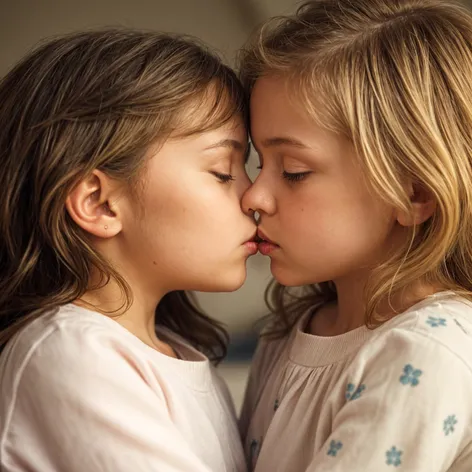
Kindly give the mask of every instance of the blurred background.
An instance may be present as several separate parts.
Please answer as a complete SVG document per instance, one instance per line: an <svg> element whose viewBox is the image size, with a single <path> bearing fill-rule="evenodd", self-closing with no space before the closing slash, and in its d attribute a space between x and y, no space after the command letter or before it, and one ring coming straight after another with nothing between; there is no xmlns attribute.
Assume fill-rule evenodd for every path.
<svg viewBox="0 0 472 472"><path fill-rule="evenodd" d="M269 17L293 12L299 3L294 0L80 0L0 0L0 76L4 74L41 39L53 35L103 26L124 26L190 34L198 37L217 50L227 63L234 64L236 53L256 26ZM232 341L228 358L219 368L228 383L239 409L247 377L249 363L257 337L254 323L267 313L264 301L264 290L270 280L269 259L257 254L248 261L248 276L245 286L236 292L227 294L196 294L200 305L210 315L223 321L228 325ZM251 156L248 166L249 173L252 178L257 174L255 156Z"/></svg>

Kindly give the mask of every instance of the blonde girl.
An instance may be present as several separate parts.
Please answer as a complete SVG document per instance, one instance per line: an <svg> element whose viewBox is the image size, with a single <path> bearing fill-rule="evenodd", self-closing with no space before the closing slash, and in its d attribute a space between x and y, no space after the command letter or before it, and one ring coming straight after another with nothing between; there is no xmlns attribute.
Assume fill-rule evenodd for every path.
<svg viewBox="0 0 472 472"><path fill-rule="evenodd" d="M260 251L270 257L272 274L278 282L268 296L275 316L262 336L253 365L241 422L247 458L255 472L376 472L392 470L440 472L472 471L472 16L459 4L438 0L312 0L303 5L295 15L269 21L242 54L241 74L251 97L251 138L261 161L261 173L243 198L244 209L260 213Z"/></svg>

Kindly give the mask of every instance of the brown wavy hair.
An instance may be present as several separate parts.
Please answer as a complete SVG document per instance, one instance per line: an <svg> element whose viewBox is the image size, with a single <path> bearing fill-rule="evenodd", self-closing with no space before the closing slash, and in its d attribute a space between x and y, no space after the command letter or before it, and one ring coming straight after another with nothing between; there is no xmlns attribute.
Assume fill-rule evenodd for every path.
<svg viewBox="0 0 472 472"><path fill-rule="evenodd" d="M437 204L436 212L426 223L413 228L406 244L373 271L365 292L367 326L376 326L389 318L379 313L379 304L419 280L442 287L472 299L472 16L465 7L450 0L312 0L303 4L294 15L276 18L264 24L242 52L240 59L241 78L249 94L259 76L271 75L287 77L292 97L316 123L349 138L353 144L374 196L403 211L411 211L411 202L403 182L412 180L432 194ZM301 293L275 283L268 288L266 299L271 310L279 319L282 333L286 333L303 311L321 303L336 300L336 290L333 281L307 286Z"/></svg>
<svg viewBox="0 0 472 472"><path fill-rule="evenodd" d="M129 306L133 296L125 280L91 245L86 233L72 221L65 207L66 198L75 185L95 169L99 169L113 178L127 182L132 190L138 185L149 147L172 134L182 137L219 127L238 114L247 122L245 93L235 73L204 46L192 38L162 33L124 29L105 29L71 34L53 39L39 46L13 68L0 83L0 349L27 323L41 315L79 298L88 290L93 267L101 274L100 287L114 279L122 290ZM220 360L226 353L227 334L222 325L199 311L186 292L177 291L166 294L156 309L156 323L169 328L183 337L214 360ZM196 104L203 103L195 117L182 121L182 115Z"/></svg>

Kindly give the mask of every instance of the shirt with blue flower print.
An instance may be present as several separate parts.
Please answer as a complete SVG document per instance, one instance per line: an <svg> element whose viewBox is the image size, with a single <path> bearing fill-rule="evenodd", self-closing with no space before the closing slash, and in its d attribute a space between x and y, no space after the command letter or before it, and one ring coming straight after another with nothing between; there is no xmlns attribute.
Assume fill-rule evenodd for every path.
<svg viewBox="0 0 472 472"><path fill-rule="evenodd" d="M374 330L362 327L339 336L321 337L303 332L311 313L304 314L288 337L277 340L262 336L254 360L240 422L249 469L258 472L472 472L472 303L449 292L443 292L428 298Z"/></svg>

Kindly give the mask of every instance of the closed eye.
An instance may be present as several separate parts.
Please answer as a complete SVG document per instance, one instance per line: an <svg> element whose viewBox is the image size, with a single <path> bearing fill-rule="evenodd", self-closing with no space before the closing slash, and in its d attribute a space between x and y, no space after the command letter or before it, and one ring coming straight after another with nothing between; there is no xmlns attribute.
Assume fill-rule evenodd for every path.
<svg viewBox="0 0 472 472"><path fill-rule="evenodd" d="M227 183L233 180L234 180L234 176L230 174L225 174L214 171L209 172L214 175L216 177L223 183Z"/></svg>
<svg viewBox="0 0 472 472"><path fill-rule="evenodd" d="M307 171L294 173L290 173L286 171L282 171L282 177L286 180L290 182L298 182L302 180L308 175L312 173L312 171Z"/></svg>

